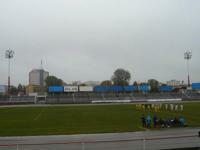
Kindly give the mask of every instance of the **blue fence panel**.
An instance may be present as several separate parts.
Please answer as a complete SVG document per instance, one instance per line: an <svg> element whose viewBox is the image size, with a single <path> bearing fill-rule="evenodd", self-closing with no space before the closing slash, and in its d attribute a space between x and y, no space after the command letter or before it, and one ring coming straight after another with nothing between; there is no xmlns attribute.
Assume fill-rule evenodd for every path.
<svg viewBox="0 0 200 150"><path fill-rule="evenodd" d="M64 88L61 86L50 86L48 89L48 91L54 93L52 92L56 92L59 93L64 91Z"/></svg>
<svg viewBox="0 0 200 150"><path fill-rule="evenodd" d="M200 90L200 83L192 83L192 90Z"/></svg>
<svg viewBox="0 0 200 150"><path fill-rule="evenodd" d="M125 86L124 89L126 92L132 92L137 91L137 86Z"/></svg>
<svg viewBox="0 0 200 150"><path fill-rule="evenodd" d="M124 90L122 86L110 86L110 91L113 92L123 92Z"/></svg>
<svg viewBox="0 0 200 150"><path fill-rule="evenodd" d="M171 86L160 86L159 89L160 92L171 92L173 89L173 87Z"/></svg>
<svg viewBox="0 0 200 150"><path fill-rule="evenodd" d="M139 86L139 91L142 92L149 92L150 90L150 89L149 85L143 85Z"/></svg>
<svg viewBox="0 0 200 150"><path fill-rule="evenodd" d="M95 88L94 86L94 91L97 92L109 92L110 91L110 87L108 86L96 86Z"/></svg>
<svg viewBox="0 0 200 150"><path fill-rule="evenodd" d="M137 91L137 86L123 86L125 87L121 86L97 86L95 87L94 88L94 92L130 92ZM146 87L146 86L142 88L142 90L147 91L149 90L145 88L149 88L147 87L149 86Z"/></svg>

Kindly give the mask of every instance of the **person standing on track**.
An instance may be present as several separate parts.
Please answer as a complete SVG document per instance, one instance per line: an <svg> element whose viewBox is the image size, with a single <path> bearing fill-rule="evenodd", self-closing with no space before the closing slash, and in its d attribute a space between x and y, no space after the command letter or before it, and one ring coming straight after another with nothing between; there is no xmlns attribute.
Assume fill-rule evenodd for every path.
<svg viewBox="0 0 200 150"><path fill-rule="evenodd" d="M144 115L143 113L141 118L142 126L144 129L146 126L146 120Z"/></svg>
<svg viewBox="0 0 200 150"><path fill-rule="evenodd" d="M146 119L146 123L148 129L149 128L151 127L151 117L149 113Z"/></svg>
<svg viewBox="0 0 200 150"><path fill-rule="evenodd" d="M158 127L157 126L157 117L155 113L153 119L154 128Z"/></svg>

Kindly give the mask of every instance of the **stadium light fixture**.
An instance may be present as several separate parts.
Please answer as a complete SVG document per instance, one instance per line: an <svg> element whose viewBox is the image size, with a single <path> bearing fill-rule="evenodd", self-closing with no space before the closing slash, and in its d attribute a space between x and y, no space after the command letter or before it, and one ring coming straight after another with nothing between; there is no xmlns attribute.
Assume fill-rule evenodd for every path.
<svg viewBox="0 0 200 150"><path fill-rule="evenodd" d="M10 50L6 50L5 55L5 56L8 60L8 96L10 96L10 58L11 60L14 56L14 51L13 51L9 49Z"/></svg>
<svg viewBox="0 0 200 150"><path fill-rule="evenodd" d="M188 81L188 87L190 87L190 67L189 69L190 65L189 67L189 62L192 58L192 52L188 51L184 53L184 58L187 62L187 67Z"/></svg>

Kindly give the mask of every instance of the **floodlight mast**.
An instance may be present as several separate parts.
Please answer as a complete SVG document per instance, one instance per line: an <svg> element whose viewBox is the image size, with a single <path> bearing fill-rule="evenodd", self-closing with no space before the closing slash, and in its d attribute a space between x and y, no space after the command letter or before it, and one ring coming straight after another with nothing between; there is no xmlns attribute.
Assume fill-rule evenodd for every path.
<svg viewBox="0 0 200 150"><path fill-rule="evenodd" d="M9 49L10 50L6 50L5 56L8 60L8 96L10 96L10 58L11 60L14 56L14 51L13 51Z"/></svg>
<svg viewBox="0 0 200 150"><path fill-rule="evenodd" d="M190 70L189 66L190 68L189 63L190 59L191 61L192 56L192 52L188 51L184 53L184 58L187 62L187 67L188 81L188 86L189 88L191 84L190 83Z"/></svg>

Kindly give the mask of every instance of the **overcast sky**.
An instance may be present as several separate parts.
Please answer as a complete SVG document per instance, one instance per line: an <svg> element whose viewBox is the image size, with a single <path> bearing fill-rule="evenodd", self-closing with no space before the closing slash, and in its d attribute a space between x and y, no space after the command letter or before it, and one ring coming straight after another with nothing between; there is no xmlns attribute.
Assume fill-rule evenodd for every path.
<svg viewBox="0 0 200 150"><path fill-rule="evenodd" d="M160 81L165 82L172 79L182 80L186 81L187 77L186 63L183 56L184 52L188 50L192 50L193 56L191 63L191 73L192 81L196 82L200 81L200 6L200 0L0 0L0 84L7 84L8 63L4 56L4 51L10 48L16 52L11 62L11 83L15 85L19 83L28 84L28 73L34 68L40 68L40 60L42 59L45 70L67 82L79 80L82 81L92 80L99 81L110 79L115 69L122 68L129 70L132 76L132 81L146 81L150 78L154 78Z"/></svg>

